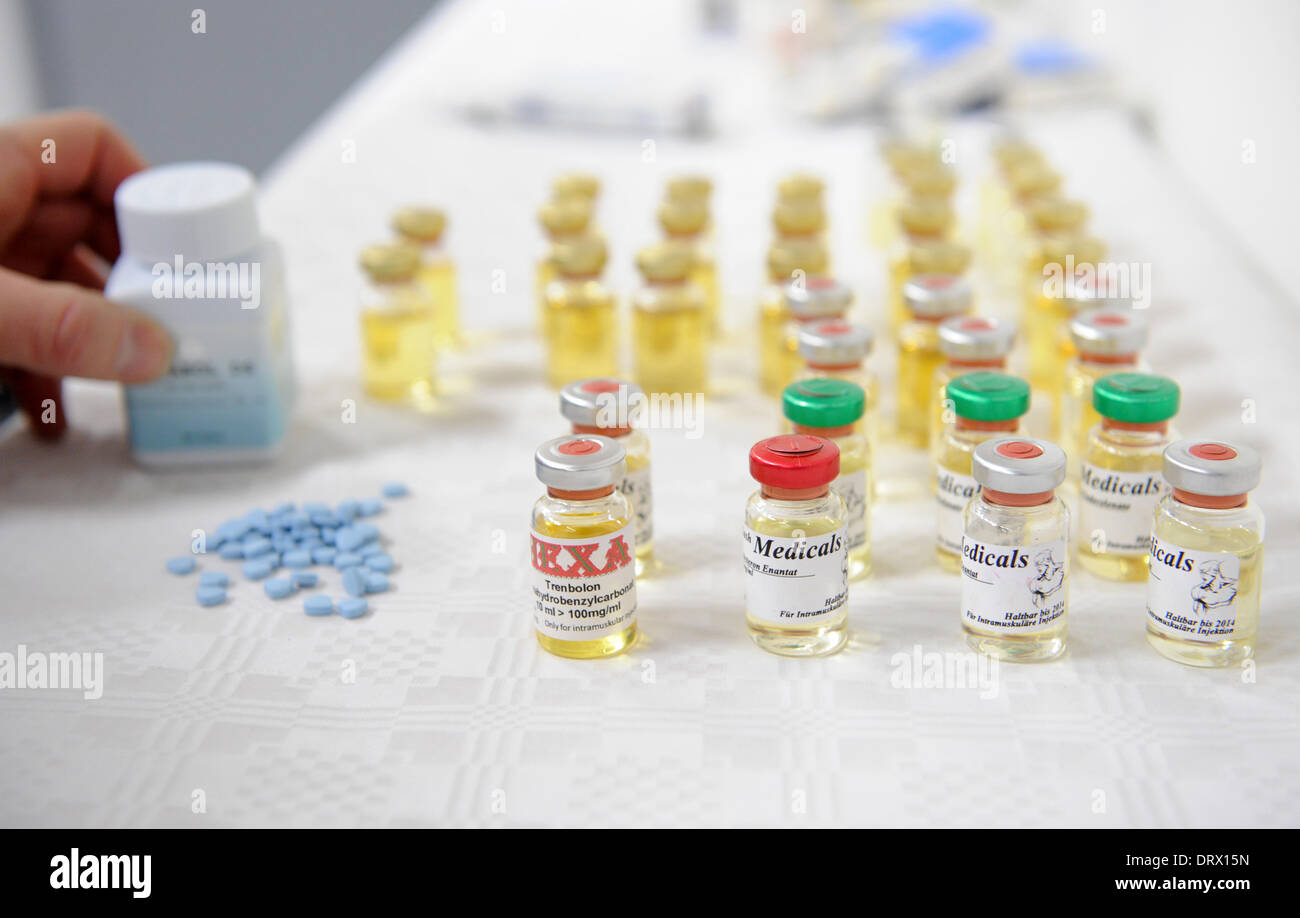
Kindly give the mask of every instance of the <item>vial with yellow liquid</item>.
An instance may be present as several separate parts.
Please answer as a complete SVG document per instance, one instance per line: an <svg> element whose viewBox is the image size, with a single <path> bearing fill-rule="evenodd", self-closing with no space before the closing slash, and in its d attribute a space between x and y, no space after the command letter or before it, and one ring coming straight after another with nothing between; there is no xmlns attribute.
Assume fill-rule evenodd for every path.
<svg viewBox="0 0 1300 918"><path fill-rule="evenodd" d="M1046 263L1049 253L1044 251L1044 246L1049 240L1082 236L1085 232L1090 209L1083 202L1052 195L1033 200L1028 209L1028 223L1030 231L1030 246L1026 256L1025 270L1029 276L1029 284L1042 283L1041 267Z"/></svg>
<svg viewBox="0 0 1300 918"><path fill-rule="evenodd" d="M761 388L768 395L779 397L787 381L786 331L792 318L785 294L787 287L792 281L827 275L829 258L824 242L816 238L804 238L775 243L768 250L767 258L768 280L759 297L759 359Z"/></svg>
<svg viewBox="0 0 1300 918"><path fill-rule="evenodd" d="M799 353L804 362L804 367L796 376L796 381L824 378L842 380L859 386L864 392L866 400L865 412L861 427L871 446L880 443L879 381L875 373L865 366L865 360L871 349L875 337L868 326L846 322L842 318L811 322L801 328L799 334Z"/></svg>
<svg viewBox="0 0 1300 918"><path fill-rule="evenodd" d="M935 451L934 472L934 490L936 501L936 556L942 567L954 572L961 570L965 507L980 489L972 472L972 458L975 448L985 440L1020 434L1022 419L1029 410L1030 388L1024 380L1000 372L976 371L954 377L946 384L944 398L951 406L953 420L943 431Z"/></svg>
<svg viewBox="0 0 1300 918"><path fill-rule="evenodd" d="M601 183L599 177L591 173L579 172L572 172L559 175L552 181L552 198L557 199L575 197L584 198L593 208L601 189Z"/></svg>
<svg viewBox="0 0 1300 918"><path fill-rule="evenodd" d="M700 292L703 302L707 333L711 334L720 328L720 296L715 255L708 237L709 215L707 203L701 198L679 198L665 201L658 210L659 222L668 239L689 256L688 271L690 281Z"/></svg>
<svg viewBox="0 0 1300 918"><path fill-rule="evenodd" d="M560 409L562 416L571 422L573 434L597 434L614 440L624 447L626 455L626 473L618 485L620 491L628 500L632 510L636 539L636 574L641 575L648 566L653 555L653 498L650 443L647 435L633 424L643 409L645 397L642 389L634 384L611 378L593 378L569 383L560 392Z"/></svg>
<svg viewBox="0 0 1300 918"><path fill-rule="evenodd" d="M1060 350L1063 333L1074 313L1096 306L1098 301L1095 289L1086 279L1105 256L1106 245L1096 237L1067 235L1045 238L1040 246L1037 270L1028 272L1025 282L1023 327L1028 349L1028 377L1032 387L1054 393L1060 391L1062 355Z"/></svg>
<svg viewBox="0 0 1300 918"><path fill-rule="evenodd" d="M939 327L939 345L942 361L936 369L934 380L935 397L932 403L930 436L932 446L940 443L946 425L953 422L945 393L948 383L958 376L979 371L1004 371L1015 339L1015 325L1009 321L992 317L957 316L943 321Z"/></svg>
<svg viewBox="0 0 1300 918"><path fill-rule="evenodd" d="M825 183L819 176L809 173L793 173L784 177L778 182L777 191L779 201L801 201L821 205L824 199Z"/></svg>
<svg viewBox="0 0 1300 918"><path fill-rule="evenodd" d="M810 198L779 199L773 210L772 222L775 233L775 244L804 241L824 241L827 224L827 217L825 207L819 200Z"/></svg>
<svg viewBox="0 0 1300 918"><path fill-rule="evenodd" d="M657 244L642 249L637 256L637 265L646 283L632 297L634 374L642 388L652 393L703 393L707 385L709 319L704 292L692 279L694 246L675 241Z"/></svg>
<svg viewBox="0 0 1300 918"><path fill-rule="evenodd" d="M840 650L847 641L848 560L844 504L830 484L839 476L840 451L834 442L807 435L781 435L758 442L749 452L750 474L761 486L747 501L742 545L745 574L746 621L750 636L758 646L773 653L791 656L820 656Z"/></svg>
<svg viewBox="0 0 1300 918"><path fill-rule="evenodd" d="M1092 387L1093 405L1101 420L1090 429L1082 449L1078 507L1077 557L1082 567L1110 580L1143 580L1147 578L1155 506L1168 489L1162 475L1164 449L1171 443L1170 424L1179 407L1179 386L1162 376L1127 372L1102 376Z"/></svg>
<svg viewBox="0 0 1300 918"><path fill-rule="evenodd" d="M972 454L972 472L980 490L965 507L962 549L962 625L970 648L1008 662L1040 662L1055 659L1065 652L1068 623L1069 564L1069 511L1055 492L1065 477L1065 454L1055 443L1024 437L1000 437L979 443Z"/></svg>
<svg viewBox="0 0 1300 918"><path fill-rule="evenodd" d="M578 379L618 374L616 297L599 279L606 260L606 247L603 239L593 236L583 236L555 245L553 253L558 278L547 286L545 298L546 306L545 342L547 347L547 380L556 389Z"/></svg>
<svg viewBox="0 0 1300 918"><path fill-rule="evenodd" d="M1082 453L1089 432L1101 419L1094 406L1093 387L1096 380L1113 373L1138 370L1141 350L1146 345L1148 328L1144 314L1131 309L1100 308L1084 311L1069 322L1069 332L1075 354L1066 364L1063 372L1064 382L1060 393L1057 432L1057 438L1070 456L1069 472L1072 480L1079 470L1078 458Z"/></svg>
<svg viewBox="0 0 1300 918"><path fill-rule="evenodd" d="M941 361L939 326L945 319L970 313L974 299L970 284L961 277L944 274L922 274L904 283L903 293L910 317L898 332L898 373L896 430L901 441L907 445L924 449L929 447L934 407L932 403L939 397L934 388L935 375Z"/></svg>
<svg viewBox="0 0 1300 918"><path fill-rule="evenodd" d="M461 342L459 296L455 263L445 249L446 215L441 209L427 207L409 207L399 210L393 217L393 227L403 241L419 248L421 255L416 280L427 293L433 308L435 341L439 347L451 347Z"/></svg>
<svg viewBox="0 0 1300 918"><path fill-rule="evenodd" d="M416 281L421 252L415 247L400 243L369 246L362 250L360 262L367 278L361 298L362 370L364 392L372 397L388 401L407 402L422 408L428 407L434 398L435 334L434 311L426 290Z"/></svg>
<svg viewBox="0 0 1300 918"><path fill-rule="evenodd" d="M971 263L969 248L949 239L954 227L954 212L945 200L933 198L913 198L905 202L898 212L902 233L890 256L887 299L892 330L896 332L908 318L901 287L912 277L918 274L963 274Z"/></svg>
<svg viewBox="0 0 1300 918"><path fill-rule="evenodd" d="M1041 151L1034 145L1020 136L1008 134L997 138L992 147L993 172L982 183L980 196L979 221L981 228L981 244L991 258L1000 259L1005 252L1008 215L1014 210L1014 195L1011 185L1011 175L1031 162L1046 167L1046 161Z"/></svg>
<svg viewBox="0 0 1300 918"><path fill-rule="evenodd" d="M833 319L843 319L852 302L853 294L847 285L828 276L810 276L786 285L784 295L789 319L783 332L782 371L783 388L794 380L802 365L802 359L798 350L799 335L804 328L815 322Z"/></svg>
<svg viewBox="0 0 1300 918"><path fill-rule="evenodd" d="M941 161L935 151L931 150L928 155L917 158L908 157L893 171L894 191L878 204L871 217L871 237L874 244L883 248L895 245L901 231L899 218L904 202L910 199L932 199L950 202L957 185L957 173Z"/></svg>
<svg viewBox="0 0 1300 918"><path fill-rule="evenodd" d="M684 174L670 177L665 184L664 193L665 200L685 200L698 201L708 207L713 189L713 184L711 179L704 175L694 174Z"/></svg>
<svg viewBox="0 0 1300 918"><path fill-rule="evenodd" d="M1248 500L1248 493L1259 485L1261 462L1256 450L1217 441L1181 441L1172 444L1164 450L1163 475L1173 490L1156 504L1147 592L1147 639L1154 649L1167 658L1192 666L1221 667L1238 665L1254 653L1258 628L1265 519L1258 507Z"/></svg>
<svg viewBox="0 0 1300 918"><path fill-rule="evenodd" d="M833 379L812 379L790 384L783 393L782 405L785 418L791 423L794 433L818 437L835 443L840 453L839 474L830 485L843 501L848 557L848 577L850 581L865 577L871 568L870 515L873 475L870 444L858 428L865 409L865 392L854 383Z"/></svg>
<svg viewBox="0 0 1300 918"><path fill-rule="evenodd" d="M536 267L536 298L538 305L538 329L543 329L545 325L545 288L557 275L553 258L554 246L559 243L569 241L587 233L590 227L592 211L590 199L575 196L548 202L537 212L546 240L546 250Z"/></svg>
<svg viewBox="0 0 1300 918"><path fill-rule="evenodd" d="M618 654L631 646L636 634L635 544L634 527L628 499L616 488L625 473L625 453L621 444L600 435L583 434L555 438L538 447L535 456L536 475L547 491L533 506L531 533L531 578L534 626L538 642L547 651L566 658L591 659Z"/></svg>

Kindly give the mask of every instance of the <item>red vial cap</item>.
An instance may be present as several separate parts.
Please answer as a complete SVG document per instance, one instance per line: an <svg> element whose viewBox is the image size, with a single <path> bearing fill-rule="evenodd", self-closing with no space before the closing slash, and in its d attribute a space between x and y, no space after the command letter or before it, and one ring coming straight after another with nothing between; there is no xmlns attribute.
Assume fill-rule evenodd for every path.
<svg viewBox="0 0 1300 918"><path fill-rule="evenodd" d="M1035 444L1025 441L1009 441L1001 444L995 449L998 454L1015 459L1026 459L1035 458L1043 454L1043 450Z"/></svg>
<svg viewBox="0 0 1300 918"><path fill-rule="evenodd" d="M838 476L840 467L840 450L832 441L809 435L782 435L768 438L757 443L750 449L750 475L762 485L785 490L810 490L826 486Z"/></svg>

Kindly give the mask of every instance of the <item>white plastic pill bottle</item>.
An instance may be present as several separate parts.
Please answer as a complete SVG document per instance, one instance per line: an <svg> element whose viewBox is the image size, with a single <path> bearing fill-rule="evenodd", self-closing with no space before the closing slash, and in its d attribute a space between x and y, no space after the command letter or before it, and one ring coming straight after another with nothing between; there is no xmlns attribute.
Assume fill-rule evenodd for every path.
<svg viewBox="0 0 1300 918"><path fill-rule="evenodd" d="M240 165L197 161L149 168L126 179L114 194L122 254L109 275L106 296L157 318L173 335L174 353L170 373L155 382L125 387L131 449L137 462L157 466L258 461L273 458L282 443L295 394L282 257L278 244L262 234L256 208L254 176Z"/></svg>

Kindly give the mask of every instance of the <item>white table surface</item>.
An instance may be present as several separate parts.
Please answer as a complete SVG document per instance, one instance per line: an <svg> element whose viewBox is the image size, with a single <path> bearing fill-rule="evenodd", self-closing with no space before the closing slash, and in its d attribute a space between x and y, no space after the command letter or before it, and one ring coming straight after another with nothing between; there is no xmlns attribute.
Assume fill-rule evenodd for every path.
<svg viewBox="0 0 1300 918"><path fill-rule="evenodd" d="M775 178L792 167L816 168L830 179L835 264L859 291L859 316L883 329L881 257L866 245L866 211L882 178L867 128L791 129L773 117L706 144L659 138L655 162L642 162L642 138L474 129L445 116L434 100L476 71L505 67L540 27L526 6L457 4L416 30L289 152L264 185L263 219L286 248L302 397L283 458L263 469L148 473L128 461L119 393L111 384L69 384L70 437L50 448L13 429L0 440L0 648L104 653L105 694L90 702L74 691L0 689L0 825L263 826L537 825L1294 826L1300 819L1297 455L1292 381L1300 317L1118 116L1105 110L1039 117L1029 124L1122 259L1153 263L1151 366L1183 384L1182 431L1252 444L1264 453L1264 482L1254 496L1269 517L1260 641L1253 673L1188 669L1158 657L1143 640L1143 588L1072 573L1070 654L1059 663L1000 667L996 691L895 686L896 653L962 651L956 580L931 564L932 518L921 459L885 447L880 458L890 496L873 513L875 575L851 590L852 646L832 658L796 661L761 653L744 634L739 537L750 443L774 431L776 407L754 391L753 309ZM658 573L638 586L643 641L619 659L572 663L536 647L529 614L527 542L534 446L565 430L541 375L541 347L532 334L532 265L540 244L532 216L552 174L572 166L596 168L606 183L599 217L612 242L611 283L628 291L632 251L654 237L653 206L664 176L685 167L712 172L730 337L717 356L718 393L705 402L698 439L678 430L653 430ZM258 505L372 495L394 478L413 489L380 520L400 566L364 620L307 618L296 600L274 603L241 577L223 608L197 608L191 579L167 576L162 561L185 551L190 533ZM387 212L406 200L437 200L449 209L471 347L444 367L448 395L432 417L361 402L356 425L340 422L341 400L358 397L355 251L384 234ZM977 186L990 129L974 124L953 128L967 188ZM888 382L894 364L886 343L871 362ZM505 34L493 30L495 9L508 10ZM214 558L200 568L236 570Z"/></svg>

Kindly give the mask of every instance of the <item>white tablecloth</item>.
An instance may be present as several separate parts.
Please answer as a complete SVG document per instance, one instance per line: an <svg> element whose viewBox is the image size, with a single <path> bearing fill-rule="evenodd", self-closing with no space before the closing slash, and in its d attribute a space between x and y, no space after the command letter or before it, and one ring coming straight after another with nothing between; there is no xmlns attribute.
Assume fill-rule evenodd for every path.
<svg viewBox="0 0 1300 918"><path fill-rule="evenodd" d="M1143 588L1072 574L1070 654L1056 664L1000 667L996 691L899 686L902 657L962 650L956 580L931 564L932 518L921 460L885 448L880 457L890 495L873 514L875 575L851 591L852 646L827 660L787 660L758 651L744 633L739 537L750 443L775 431L776 407L754 391L753 314L775 178L792 167L816 168L830 180L835 265L858 289L860 316L882 329L882 263L866 242L867 211L882 178L867 128L807 129L772 119L707 143L659 137L653 162L643 162L643 138L474 128L451 120L435 102L474 59L488 71L518 44L526 7L461 3L420 28L292 149L265 184L264 222L286 246L302 397L283 458L264 469L149 473L129 463L118 391L108 384L70 384L68 441L50 448L17 431L0 440L0 649L104 654L104 697L90 702L75 691L0 689L0 825L187 826L298 825L853 825L1288 826L1300 821L1300 643L1296 621L1298 508L1291 354L1300 338L1295 304L1268 284L1146 144L1109 111L1045 115L1030 124L1121 258L1154 264L1151 365L1183 384L1182 431L1249 443L1264 452L1264 482L1255 496L1269 518L1259 650L1250 672L1191 670L1160 658L1144 642ZM564 431L532 331L532 266L540 243L532 216L555 172L591 166L606 180L599 219L612 241L611 284L629 290L633 249L654 237L653 208L664 176L684 167L712 172L729 326L696 439L676 429L653 431L658 572L638 585L643 640L627 655L597 663L557 660L535 646L529 612L526 520L540 488L531 473L534 446ZM372 495L394 478L413 489L380 519L400 566L364 620L307 618L297 600L275 602L240 577L225 607L198 608L192 579L164 574L163 559L186 551L190 533L258 505ZM446 397L432 417L361 402L357 424L340 422L341 400L358 397L355 252L383 235L391 208L418 199L448 207L472 346L443 366ZM968 188L977 186L990 129L974 123L953 129ZM894 364L884 344L871 363L887 380ZM505 6L509 26L497 32L492 11ZM200 568L236 570L213 558Z"/></svg>

